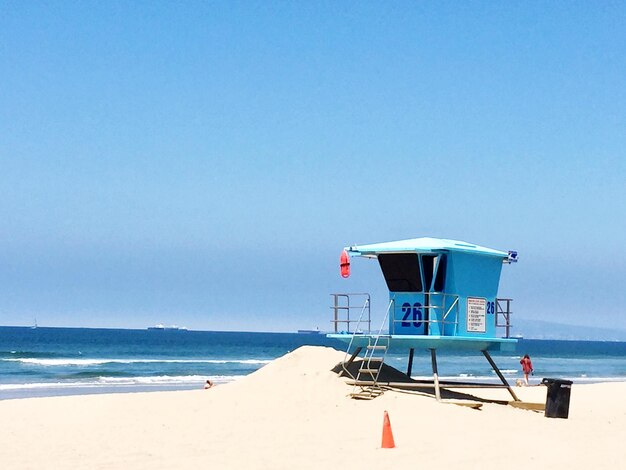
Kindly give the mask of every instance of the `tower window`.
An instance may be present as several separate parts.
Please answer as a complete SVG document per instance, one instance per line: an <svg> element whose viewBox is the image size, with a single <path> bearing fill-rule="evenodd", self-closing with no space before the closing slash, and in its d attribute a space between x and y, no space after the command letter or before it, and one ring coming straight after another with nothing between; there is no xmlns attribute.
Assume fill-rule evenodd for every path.
<svg viewBox="0 0 626 470"><path fill-rule="evenodd" d="M378 259L384 277L390 292L421 292L423 288L422 280L420 275L419 258L416 253L398 253L396 254L379 254Z"/></svg>

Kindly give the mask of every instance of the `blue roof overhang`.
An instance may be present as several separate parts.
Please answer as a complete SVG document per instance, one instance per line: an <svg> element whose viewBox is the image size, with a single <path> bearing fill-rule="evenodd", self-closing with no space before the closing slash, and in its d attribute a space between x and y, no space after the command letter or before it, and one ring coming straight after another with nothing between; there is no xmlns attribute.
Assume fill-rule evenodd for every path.
<svg viewBox="0 0 626 470"><path fill-rule="evenodd" d="M375 258L380 254L403 253L421 253L434 254L450 252L461 252L483 256L496 257L502 259L508 259L508 253L503 251L487 248L463 241L424 237L412 239L364 245L355 245L344 248L352 258L358 256Z"/></svg>

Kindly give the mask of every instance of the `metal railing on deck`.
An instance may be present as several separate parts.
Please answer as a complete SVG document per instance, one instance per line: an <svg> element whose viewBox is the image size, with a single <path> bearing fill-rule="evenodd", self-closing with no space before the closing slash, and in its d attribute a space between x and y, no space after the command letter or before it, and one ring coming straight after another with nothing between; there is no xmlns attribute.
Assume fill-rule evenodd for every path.
<svg viewBox="0 0 626 470"><path fill-rule="evenodd" d="M426 324L426 335L431 335L431 325L440 324L439 335L446 336L445 325L454 325L454 331L451 335L456 335L458 327L459 307L459 296L455 294L449 294L441 292L429 292L425 294L425 304L420 307L422 317L418 322ZM413 318L409 319L394 319L392 322L392 335L395 330L395 324L408 321L413 322L418 320Z"/></svg>
<svg viewBox="0 0 626 470"><path fill-rule="evenodd" d="M336 293L331 295L333 298L333 305L330 307L333 311L333 318L331 321L335 333L343 332L348 333L357 333L361 324L367 325L367 334L371 329L371 324L370 295L367 293ZM360 315L355 315L355 310L360 310ZM340 325L345 325L345 329L339 327ZM353 302L360 299L358 303Z"/></svg>
<svg viewBox="0 0 626 470"><path fill-rule="evenodd" d="M496 298L496 328L504 328L504 338L510 338L510 327L511 329L510 317L513 312L511 310L511 305L512 299L504 298Z"/></svg>
<svg viewBox="0 0 626 470"><path fill-rule="evenodd" d="M334 333L347 333L352 334L371 333L371 301L369 293L337 293L331 294L334 304L330 307L333 311L333 317L331 321ZM455 336L458 331L459 307L459 296L454 294L448 294L440 292L425 293L425 305L421 306L423 317L420 321L426 325L426 335L430 335L432 331L432 325L439 324L439 335L444 336ZM497 298L496 303L496 328L504 328L504 338L510 338L511 321L511 305L512 299L504 298ZM391 311L396 307L393 298L388 307L383 324L384 326ZM408 320L398 319L392 320L390 334L394 334L395 324L399 322L416 320L412 318ZM454 325L453 332L446 331L446 325ZM382 334L382 326L378 334Z"/></svg>

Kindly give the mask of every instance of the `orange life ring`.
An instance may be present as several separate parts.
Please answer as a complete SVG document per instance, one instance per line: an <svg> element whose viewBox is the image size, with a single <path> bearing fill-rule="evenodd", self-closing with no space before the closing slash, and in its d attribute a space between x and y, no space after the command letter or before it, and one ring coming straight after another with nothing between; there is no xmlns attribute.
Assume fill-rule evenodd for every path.
<svg viewBox="0 0 626 470"><path fill-rule="evenodd" d="M346 250L343 250L343 251L340 258L340 268L341 276L344 278L348 278L350 275L350 261L349 256Z"/></svg>

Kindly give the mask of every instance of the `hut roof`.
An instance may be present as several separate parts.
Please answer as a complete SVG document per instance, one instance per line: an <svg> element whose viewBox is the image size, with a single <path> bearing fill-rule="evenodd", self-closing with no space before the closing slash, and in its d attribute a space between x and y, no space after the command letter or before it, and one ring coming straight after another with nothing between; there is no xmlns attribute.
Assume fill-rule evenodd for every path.
<svg viewBox="0 0 626 470"><path fill-rule="evenodd" d="M508 253L503 251L487 248L463 241L425 237L411 239L364 245L356 245L345 248L351 256L357 256L374 257L379 254L384 253L404 253L408 252L427 253L436 253L450 251L465 252L480 255L504 258L508 258Z"/></svg>

